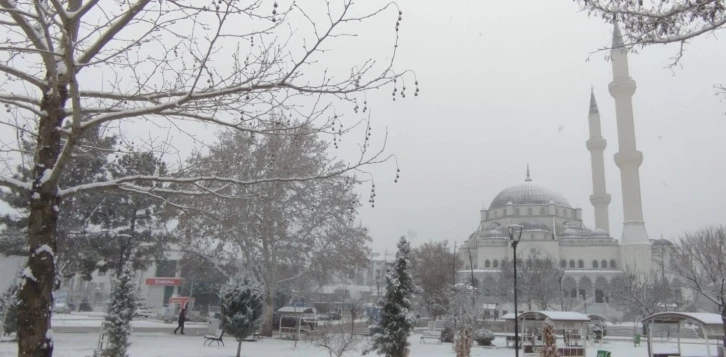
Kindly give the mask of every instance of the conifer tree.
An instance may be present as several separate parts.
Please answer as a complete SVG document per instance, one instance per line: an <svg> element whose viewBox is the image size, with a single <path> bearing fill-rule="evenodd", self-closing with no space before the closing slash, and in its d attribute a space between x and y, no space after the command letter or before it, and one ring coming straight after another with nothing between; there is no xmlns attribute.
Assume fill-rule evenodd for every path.
<svg viewBox="0 0 726 357"><path fill-rule="evenodd" d="M540 357L560 357L556 344L555 326L551 319L547 318L543 323L543 340L544 346L540 353Z"/></svg>
<svg viewBox="0 0 726 357"><path fill-rule="evenodd" d="M111 300L106 318L106 332L108 335L108 343L100 355L106 357L127 357L127 350L130 345L129 340L131 332L131 321L137 306L134 281L133 259L130 257L124 264L121 273L116 279L116 283L111 295Z"/></svg>
<svg viewBox="0 0 726 357"><path fill-rule="evenodd" d="M3 321L3 334L7 336L17 332L18 322L17 306L19 285L14 283L9 286L0 299L0 304L2 307L4 312Z"/></svg>
<svg viewBox="0 0 726 357"><path fill-rule="evenodd" d="M227 333L238 339L237 357L240 357L242 341L249 336L256 332L259 328L262 322L265 298L264 291L264 286L253 276L246 274L240 278L232 280L223 286L219 294L221 304L220 308L222 317L221 324L222 329Z"/></svg>
<svg viewBox="0 0 726 357"><path fill-rule="evenodd" d="M403 235L399 240L395 263L386 274L386 294L380 324L379 332L374 335L372 345L364 354L374 351L387 357L405 357L408 352L408 338L413 328L413 322L409 312L411 308L411 296L415 288L412 278L408 270L411 264L411 251L410 244Z"/></svg>

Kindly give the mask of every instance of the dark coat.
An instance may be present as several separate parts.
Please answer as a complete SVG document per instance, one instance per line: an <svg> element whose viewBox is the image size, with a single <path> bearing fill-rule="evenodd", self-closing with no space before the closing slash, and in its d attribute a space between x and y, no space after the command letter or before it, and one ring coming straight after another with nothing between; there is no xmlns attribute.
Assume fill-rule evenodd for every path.
<svg viewBox="0 0 726 357"><path fill-rule="evenodd" d="M186 317L185 312L186 311L182 310L179 315L178 318L178 322L180 323L184 323L186 321Z"/></svg>

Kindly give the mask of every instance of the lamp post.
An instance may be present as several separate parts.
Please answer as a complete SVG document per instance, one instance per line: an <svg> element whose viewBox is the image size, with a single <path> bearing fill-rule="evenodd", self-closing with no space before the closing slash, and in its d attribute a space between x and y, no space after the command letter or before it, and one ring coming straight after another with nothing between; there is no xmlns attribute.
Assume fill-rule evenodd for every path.
<svg viewBox="0 0 726 357"><path fill-rule="evenodd" d="M561 277L560 275L560 311L565 311L565 301L561 298L563 298L562 287L562 278L566 275L563 273Z"/></svg>
<svg viewBox="0 0 726 357"><path fill-rule="evenodd" d="M515 357L519 357L519 333L518 329L517 288L517 258L516 249L519 242L521 238L523 227L520 225L508 225L508 232L512 248L513 248L513 259L514 281L514 305L515 327Z"/></svg>

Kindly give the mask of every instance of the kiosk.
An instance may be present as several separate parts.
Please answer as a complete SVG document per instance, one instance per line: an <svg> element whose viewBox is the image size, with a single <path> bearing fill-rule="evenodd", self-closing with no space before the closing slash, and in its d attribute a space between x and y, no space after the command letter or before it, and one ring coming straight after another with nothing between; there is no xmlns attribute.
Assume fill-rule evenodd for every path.
<svg viewBox="0 0 726 357"><path fill-rule="evenodd" d="M645 317L642 322L648 333L647 346L649 357L708 357L723 356L723 347L724 328L722 318L719 314L707 313L667 312L660 312ZM654 342L653 335L666 328L676 339L675 343L670 339L664 343L667 347L661 347L657 350L653 348ZM683 330L688 328L694 329L698 337L692 338L683 337Z"/></svg>

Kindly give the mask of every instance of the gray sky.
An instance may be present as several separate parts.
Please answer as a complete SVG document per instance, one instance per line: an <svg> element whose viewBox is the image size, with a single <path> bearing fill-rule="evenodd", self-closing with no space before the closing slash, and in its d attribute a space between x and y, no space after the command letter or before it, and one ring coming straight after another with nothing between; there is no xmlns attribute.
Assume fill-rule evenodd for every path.
<svg viewBox="0 0 726 357"><path fill-rule="evenodd" d="M396 69L414 69L420 82L421 96L392 101L390 88L368 94L376 141L386 127L389 133L387 151L396 155L402 171L400 182L394 185L395 169L391 163L369 168L376 180L376 207L362 206L361 221L370 228L376 252L392 251L400 234L415 232L414 244L432 240L463 241L478 225L480 207L487 206L498 192L524 180L526 163L530 165L534 181L564 195L572 205L582 207L586 225L593 227L593 211L588 199L592 191L589 153L586 148L590 85L594 88L602 116L603 134L608 143L605 155L608 192L614 197L610 206L611 235L619 239L622 223L622 207L619 173L612 159L617 147L614 104L606 89L612 74L604 53L588 54L610 43L612 27L586 15L571 0L477 1L399 0L403 18ZM676 49L671 46L648 48L630 57L630 70L638 86L634 99L637 144L645 158L640 170L645 220L651 238L676 238L680 233L708 224L724 223L725 204L726 148L723 143L726 107L713 86L726 81L722 73L726 49L713 38L701 38L689 46L681 68L665 69ZM349 38L335 39L329 46L338 52L317 65L341 69L338 60L361 60L370 57L384 61L390 52L395 16L391 13L357 27L360 38L351 46ZM191 147L191 141L176 134L175 145L183 151ZM135 126L126 135L148 137L148 127ZM215 129L193 133L206 140L213 140ZM387 1L369 0L358 5L371 8ZM364 184L362 202L366 202L370 186ZM279 0L282 9L290 5L288 0ZM315 2L306 0L305 6L315 6ZM349 146L341 155L351 154ZM353 140L345 138L345 143L356 144Z"/></svg>
<svg viewBox="0 0 726 357"><path fill-rule="evenodd" d="M530 164L534 181L564 195L572 204L583 208L584 223L594 227L593 211L589 199L592 189L589 153L584 146L589 134L587 118L591 84L594 88L602 116L603 135L609 144L605 152L607 189L613 198L610 208L611 234L620 239L623 216L619 172L613 161L617 143L614 103L606 88L613 75L604 53L588 54L611 42L612 27L581 12L573 1L423 1L405 0L399 2L404 12L398 66L415 69L421 81L421 97L392 103L383 92L381 103L376 102L375 121L386 125L390 133L388 148L397 155L402 169L401 180L395 185L390 167L373 168L377 182L377 206L362 208L362 221L371 228L375 250L393 252L398 235L415 231L414 244L432 240L464 241L477 227L480 207L487 206L500 190L524 180L526 163ZM688 47L682 66L674 71L664 68L675 51L673 47L652 47L630 56L630 69L638 87L634 97L635 122L638 148L645 156L640 170L644 215L650 238L677 238L682 232L710 224L722 224L726 206L726 161L724 103L715 94L714 84L726 82L722 72L726 49L712 38L698 40Z"/></svg>

